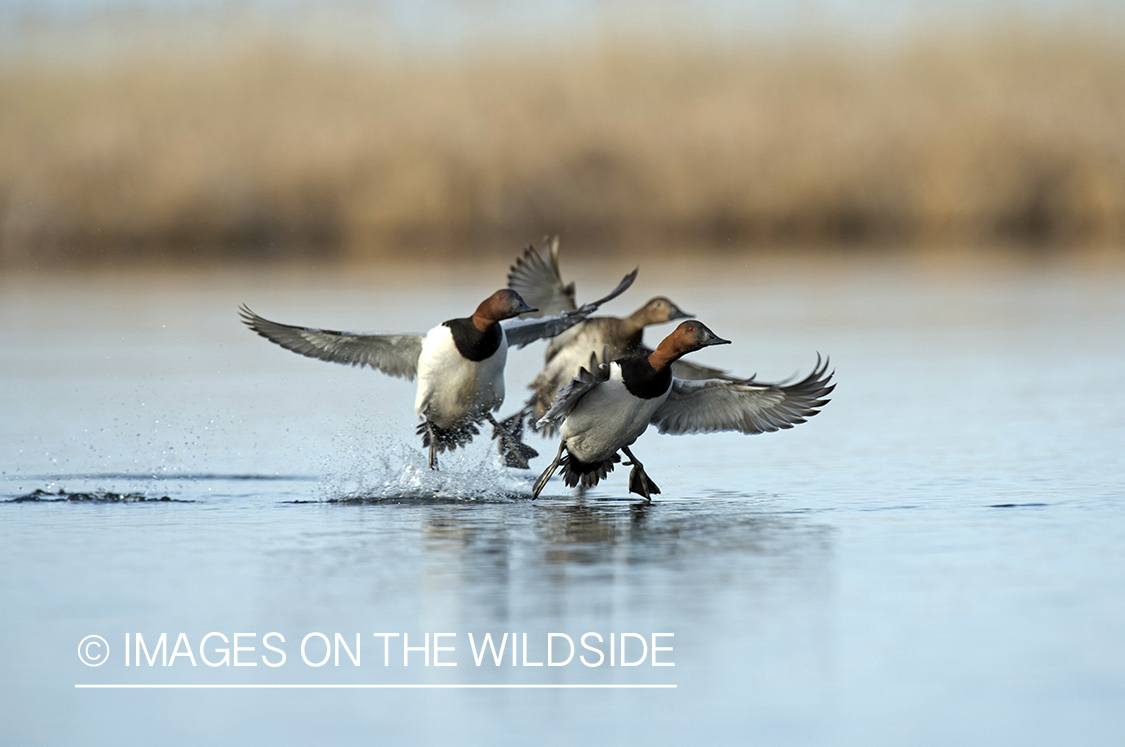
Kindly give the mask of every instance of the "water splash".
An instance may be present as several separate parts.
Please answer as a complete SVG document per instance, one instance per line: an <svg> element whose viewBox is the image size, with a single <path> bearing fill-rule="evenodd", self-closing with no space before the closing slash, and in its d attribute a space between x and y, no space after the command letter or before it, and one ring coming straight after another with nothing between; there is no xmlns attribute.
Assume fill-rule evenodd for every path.
<svg viewBox="0 0 1125 747"><path fill-rule="evenodd" d="M414 443L408 444L390 438L367 435L353 436L337 435L336 454L322 469L323 478L315 491L320 501L356 503L476 501L495 502L527 498L530 494L530 479L527 475L504 467L487 441L441 455L440 470L430 470L426 456Z"/></svg>

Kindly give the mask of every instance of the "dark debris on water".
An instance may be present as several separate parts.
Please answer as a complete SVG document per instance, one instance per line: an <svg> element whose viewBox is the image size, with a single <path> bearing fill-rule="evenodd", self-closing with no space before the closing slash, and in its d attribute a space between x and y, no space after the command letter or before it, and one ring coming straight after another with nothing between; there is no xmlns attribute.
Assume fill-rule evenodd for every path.
<svg viewBox="0 0 1125 747"><path fill-rule="evenodd" d="M168 496L152 497L137 493L128 493L122 494L101 490L93 492L76 492L72 493L61 489L54 493L40 489L36 489L31 493L4 501L10 503L37 502L75 502L108 503L170 502L179 503L189 503L194 501L175 499Z"/></svg>

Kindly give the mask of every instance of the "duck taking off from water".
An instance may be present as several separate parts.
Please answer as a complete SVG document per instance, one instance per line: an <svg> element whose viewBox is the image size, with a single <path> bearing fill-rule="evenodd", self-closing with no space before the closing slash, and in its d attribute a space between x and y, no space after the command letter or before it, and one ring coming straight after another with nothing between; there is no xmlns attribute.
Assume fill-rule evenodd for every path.
<svg viewBox="0 0 1125 747"><path fill-rule="evenodd" d="M528 387L534 392L520 412L504 421L505 428L519 433L525 419L530 428L552 437L556 431L555 423L542 420L558 393L594 355L600 363L631 355L649 355L654 351L643 344L643 331L645 327L691 317L667 297L657 295L627 317L595 316L586 319L551 340L546 348L544 368ZM559 238L555 236L546 238L541 251L529 245L510 269L507 282L542 313L552 314L576 308L574 283L564 284L558 264ZM719 378L737 381L720 370L677 360L673 365L672 374L681 379L704 379Z"/></svg>
<svg viewBox="0 0 1125 747"><path fill-rule="evenodd" d="M753 434L791 428L816 414L828 401L825 397L834 389L826 358L804 380L788 385L759 384L718 379L682 380L672 375L672 364L684 355L710 345L729 344L696 319L682 322L650 355L632 355L599 365L595 356L560 393L541 422L559 424L560 444L556 457L535 482L532 497L536 499L560 465L567 486L594 487L620 460L617 451L623 451L632 467L629 480L630 490L648 500L660 491L629 448L652 423L661 433L684 434L732 430Z"/></svg>
<svg viewBox="0 0 1125 747"><path fill-rule="evenodd" d="M429 467L438 469L437 453L465 445L478 433L477 424L486 420L500 431L501 451L508 466L528 467L527 460L538 453L520 441L519 435L505 432L491 414L504 402L504 370L508 347L522 347L538 339L554 336L580 321L629 287L637 275L634 269L608 296L576 309L536 319L518 320L514 316L534 310L512 289L500 289L483 301L469 317L448 320L423 334L362 334L294 326L266 320L243 305L240 309L242 321L260 336L300 355L353 366L368 366L390 375L418 381L414 413L424 420L416 429L429 451Z"/></svg>

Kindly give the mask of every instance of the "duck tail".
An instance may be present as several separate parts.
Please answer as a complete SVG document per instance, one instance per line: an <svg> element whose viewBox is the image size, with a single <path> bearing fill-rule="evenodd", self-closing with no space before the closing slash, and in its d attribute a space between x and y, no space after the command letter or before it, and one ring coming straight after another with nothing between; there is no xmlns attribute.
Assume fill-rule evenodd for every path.
<svg viewBox="0 0 1125 747"><path fill-rule="evenodd" d="M580 486L584 488L592 488L602 479L606 477L614 468L614 464L620 462L620 456L615 453L609 458L600 462L592 463L583 462L575 458L568 452L560 461L564 481L567 486L571 487Z"/></svg>
<svg viewBox="0 0 1125 747"><path fill-rule="evenodd" d="M422 437L424 447L430 447L432 433L434 446L438 452L451 451L472 441L473 437L480 433L475 423L465 422L450 428L441 428L431 422L425 421L416 428L416 433Z"/></svg>

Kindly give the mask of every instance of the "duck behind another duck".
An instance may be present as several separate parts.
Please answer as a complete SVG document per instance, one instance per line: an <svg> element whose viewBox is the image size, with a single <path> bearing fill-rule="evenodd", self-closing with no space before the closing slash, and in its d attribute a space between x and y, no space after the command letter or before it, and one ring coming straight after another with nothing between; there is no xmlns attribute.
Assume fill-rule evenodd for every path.
<svg viewBox="0 0 1125 747"><path fill-rule="evenodd" d="M645 327L691 317L666 296L655 296L627 317L592 316L551 340L546 348L544 367L529 387L534 392L520 412L504 421L505 426L513 430L521 428L524 421L533 429L548 437L555 435L556 425L542 420L558 393L594 355L600 363L635 354L648 355L654 351L643 344L643 332ZM529 245L509 270L508 284L543 313L556 313L575 308L575 283L564 284L558 262L559 237L546 238L541 251ZM719 378L734 381L748 381L729 376L721 370L677 360L673 365L673 374L682 379L706 379Z"/></svg>
<svg viewBox="0 0 1125 747"><path fill-rule="evenodd" d="M681 323L651 354L626 356L605 364L592 355L588 367L563 388L541 422L559 425L560 442L557 456L534 483L532 499L537 498L559 466L567 486L593 487L621 461L617 451L623 452L632 468L629 479L630 491L649 500L661 491L629 448L652 423L661 433L684 434L732 430L752 434L790 428L817 414L836 385L830 383L833 374L827 371L828 361L819 359L810 376L789 386L715 379L685 381L672 375L672 364L684 355L712 345L729 344L696 319Z"/></svg>

